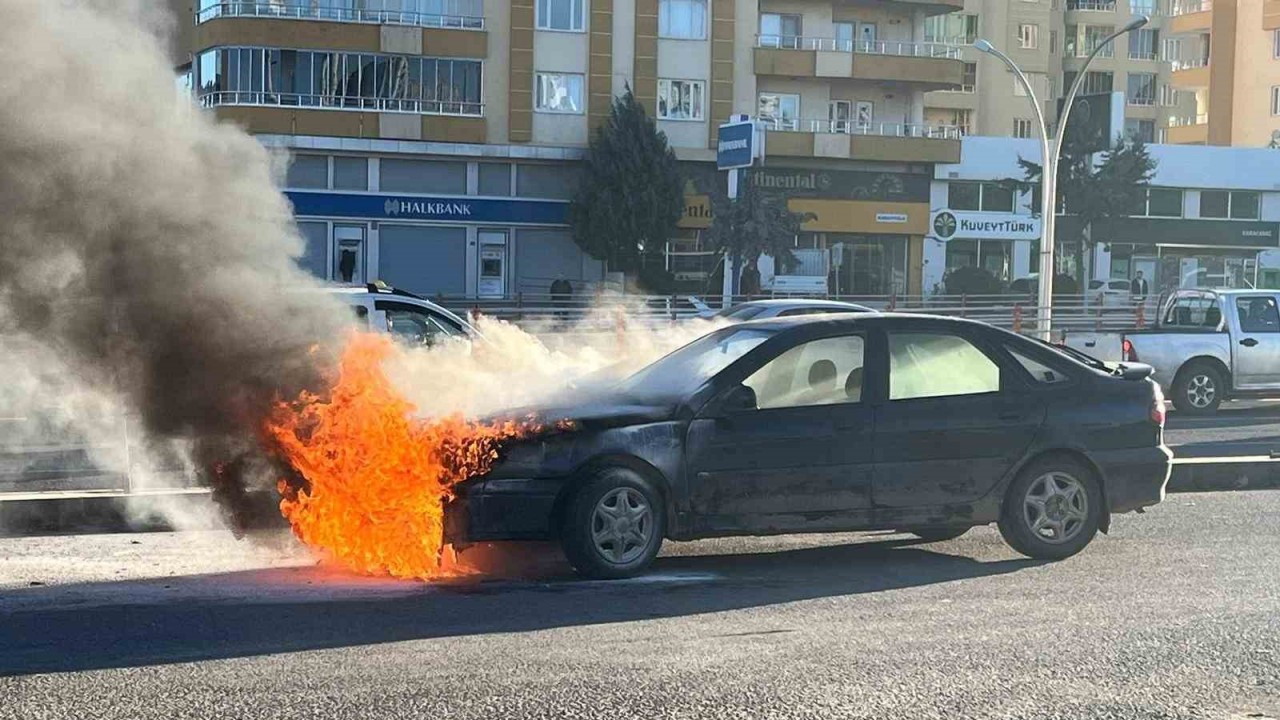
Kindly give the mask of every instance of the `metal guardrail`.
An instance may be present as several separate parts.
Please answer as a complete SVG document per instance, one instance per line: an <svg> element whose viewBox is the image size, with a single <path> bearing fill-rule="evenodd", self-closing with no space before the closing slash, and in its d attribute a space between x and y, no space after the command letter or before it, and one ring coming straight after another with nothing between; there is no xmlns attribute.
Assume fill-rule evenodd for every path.
<svg viewBox="0 0 1280 720"><path fill-rule="evenodd" d="M49 423L40 418L0 417L0 501L49 497L119 497L197 492L180 456L167 447L146 446L136 418L122 414L95 418L96 431L89 437L78 434L63 423ZM433 300L461 314L482 315L505 320L536 334L561 333L570 335L611 334L632 328L661 328L709 317L721 309L721 296L596 294L573 296L530 293L503 298L485 299L439 296ZM886 296L827 296L881 310L963 317L1026 333L1035 331L1037 311L1033 298L1016 295ZM1103 306L1065 297L1054 305L1054 328L1068 332L1119 332L1141 326L1152 316L1157 298L1149 298L1145 306ZM733 297L733 304L772 296Z"/></svg>
<svg viewBox="0 0 1280 720"><path fill-rule="evenodd" d="M225 2L206 7L195 14L195 23L199 24L221 17L247 17L329 21L359 23L408 25L421 27L478 30L484 29L484 17L458 12L438 14L395 10L384 10L364 8L347 8L295 2ZM451 4L456 9L460 7L456 1Z"/></svg>

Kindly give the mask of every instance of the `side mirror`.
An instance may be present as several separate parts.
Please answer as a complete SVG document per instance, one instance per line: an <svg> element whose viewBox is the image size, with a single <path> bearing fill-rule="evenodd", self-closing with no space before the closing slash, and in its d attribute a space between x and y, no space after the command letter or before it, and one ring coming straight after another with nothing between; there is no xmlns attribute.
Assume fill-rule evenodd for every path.
<svg viewBox="0 0 1280 720"><path fill-rule="evenodd" d="M753 411L757 409L757 398L753 389L745 385L738 385L728 392L721 403L721 411L727 414L740 412Z"/></svg>

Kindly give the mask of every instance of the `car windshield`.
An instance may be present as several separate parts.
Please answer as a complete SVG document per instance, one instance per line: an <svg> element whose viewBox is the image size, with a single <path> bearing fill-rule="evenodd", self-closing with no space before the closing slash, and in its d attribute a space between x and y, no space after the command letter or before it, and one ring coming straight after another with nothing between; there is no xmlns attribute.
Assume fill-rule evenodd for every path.
<svg viewBox="0 0 1280 720"><path fill-rule="evenodd" d="M623 382L623 390L661 396L682 395L692 392L717 373L774 335L775 331L755 328L723 330L704 336L645 367Z"/></svg>
<svg viewBox="0 0 1280 720"><path fill-rule="evenodd" d="M751 319L763 312L765 308L758 305L739 305L722 310L714 315L715 317L729 319L737 321L746 321Z"/></svg>

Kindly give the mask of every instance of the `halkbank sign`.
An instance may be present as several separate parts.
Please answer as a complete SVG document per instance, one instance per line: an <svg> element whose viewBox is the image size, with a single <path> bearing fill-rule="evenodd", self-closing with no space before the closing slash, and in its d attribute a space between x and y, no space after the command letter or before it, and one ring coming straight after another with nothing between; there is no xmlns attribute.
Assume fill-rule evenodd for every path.
<svg viewBox="0 0 1280 720"><path fill-rule="evenodd" d="M999 213L968 212L949 210L944 210L933 213L930 226L932 236L945 242L954 238L975 239L1033 240L1039 239L1041 235L1041 223L1039 218L1023 215Z"/></svg>

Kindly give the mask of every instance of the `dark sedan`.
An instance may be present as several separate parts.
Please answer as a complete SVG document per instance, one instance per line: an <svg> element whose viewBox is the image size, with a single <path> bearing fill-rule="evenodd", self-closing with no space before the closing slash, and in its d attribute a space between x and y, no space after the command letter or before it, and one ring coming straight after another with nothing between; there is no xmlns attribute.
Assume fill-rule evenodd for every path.
<svg viewBox="0 0 1280 720"><path fill-rule="evenodd" d="M447 510L447 534L452 542L558 538L575 569L590 577L622 577L641 571L653 560L664 538L683 540L713 536L896 529L932 542L957 537L971 527L996 522L1009 545L1032 558L1061 559L1082 550L1114 514L1139 510L1163 500L1172 455L1163 443L1164 401L1145 367L1113 367L977 322L925 316L885 314L778 319L743 323L712 332L654 363L615 387L573 407L543 410L547 419L570 418L578 422L575 432L510 446L494 471L464 485Z"/></svg>

